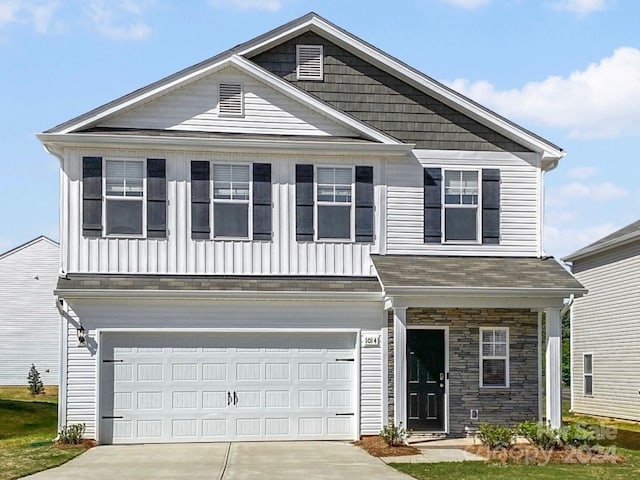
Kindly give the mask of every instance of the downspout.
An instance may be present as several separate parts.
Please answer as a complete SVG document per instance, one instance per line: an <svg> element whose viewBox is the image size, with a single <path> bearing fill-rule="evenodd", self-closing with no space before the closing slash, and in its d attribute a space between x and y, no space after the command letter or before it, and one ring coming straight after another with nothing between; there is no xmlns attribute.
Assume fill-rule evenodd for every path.
<svg viewBox="0 0 640 480"><path fill-rule="evenodd" d="M63 308L63 300L56 295L55 300L56 307L60 315L59 336L60 343L59 374L58 407L58 432L60 432L67 422L67 365L68 349L67 326L66 318L67 314ZM54 441L58 439L59 435L57 435Z"/></svg>
<svg viewBox="0 0 640 480"><path fill-rule="evenodd" d="M574 339L573 330L573 308L575 297L573 294L571 294L568 301L565 305L561 311L561 320L568 310L570 313L569 320L570 334L570 375L571 379L570 396L570 412L573 412L574 408L574 370L573 353L574 349L573 344Z"/></svg>

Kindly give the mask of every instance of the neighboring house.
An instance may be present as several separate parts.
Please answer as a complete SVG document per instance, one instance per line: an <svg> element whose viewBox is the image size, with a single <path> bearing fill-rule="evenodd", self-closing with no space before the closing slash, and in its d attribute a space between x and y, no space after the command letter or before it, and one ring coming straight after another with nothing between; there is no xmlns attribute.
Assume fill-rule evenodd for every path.
<svg viewBox="0 0 640 480"><path fill-rule="evenodd" d="M60 265L60 246L56 243L43 235L0 255L0 385L20 385L27 386L27 377L32 363L36 366L45 385L58 385L58 376L60 361L60 315L56 306L53 292L58 281Z"/></svg>
<svg viewBox="0 0 640 480"><path fill-rule="evenodd" d="M37 135L61 163L62 276L55 291L67 311L61 396L61 423L86 422L88 434L103 443L234 440L347 439L376 434L391 420L419 431L460 435L483 422L512 423L541 416L540 314L547 312L547 415L554 424L560 423L560 311L565 297L584 292L581 285L542 249L543 177L564 156L560 148L482 107L312 13L257 38Z"/></svg>
<svg viewBox="0 0 640 480"><path fill-rule="evenodd" d="M567 256L563 261L572 262L572 272L588 290L588 295L575 300L571 308L571 385L572 411L580 413L640 421L640 224L639 220Z"/></svg>

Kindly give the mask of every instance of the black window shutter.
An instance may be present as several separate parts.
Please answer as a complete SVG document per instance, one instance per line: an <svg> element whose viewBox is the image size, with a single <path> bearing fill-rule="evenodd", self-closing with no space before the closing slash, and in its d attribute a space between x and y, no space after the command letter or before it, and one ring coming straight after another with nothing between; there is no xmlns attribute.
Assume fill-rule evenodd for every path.
<svg viewBox="0 0 640 480"><path fill-rule="evenodd" d="M102 157L83 157L82 167L83 175L83 204L82 208L83 222L83 235L86 237L102 237Z"/></svg>
<svg viewBox="0 0 640 480"><path fill-rule="evenodd" d="M167 234L167 195L166 172L166 159L147 159L147 238L166 238Z"/></svg>
<svg viewBox="0 0 640 480"><path fill-rule="evenodd" d="M210 163L207 161L191 161L191 235L193 239L210 239Z"/></svg>
<svg viewBox="0 0 640 480"><path fill-rule="evenodd" d="M356 242L374 242L374 195L373 172L373 167L369 166L355 166L355 178L356 182L355 191L355 236Z"/></svg>
<svg viewBox="0 0 640 480"><path fill-rule="evenodd" d="M265 163L253 163L253 240L271 240L272 234L272 194L271 171L271 164Z"/></svg>
<svg viewBox="0 0 640 480"><path fill-rule="evenodd" d="M441 210L442 206L441 202L442 194L442 172L440 168L424 168L424 243L441 243L442 233L441 221L442 217Z"/></svg>
<svg viewBox="0 0 640 480"><path fill-rule="evenodd" d="M314 172L313 165L299 164L296 167L296 239L299 241L313 241L314 237L314 205L313 180Z"/></svg>
<svg viewBox="0 0 640 480"><path fill-rule="evenodd" d="M500 169L482 169L482 242L488 244L499 244L500 238Z"/></svg>

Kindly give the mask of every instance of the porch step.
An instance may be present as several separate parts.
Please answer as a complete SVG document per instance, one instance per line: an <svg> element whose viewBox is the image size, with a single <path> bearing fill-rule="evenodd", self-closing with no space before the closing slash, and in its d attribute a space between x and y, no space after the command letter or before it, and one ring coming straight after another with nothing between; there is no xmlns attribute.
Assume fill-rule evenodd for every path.
<svg viewBox="0 0 640 480"><path fill-rule="evenodd" d="M410 445L415 444L427 443L429 442L443 440L447 438L446 434L416 433L406 438L406 443Z"/></svg>

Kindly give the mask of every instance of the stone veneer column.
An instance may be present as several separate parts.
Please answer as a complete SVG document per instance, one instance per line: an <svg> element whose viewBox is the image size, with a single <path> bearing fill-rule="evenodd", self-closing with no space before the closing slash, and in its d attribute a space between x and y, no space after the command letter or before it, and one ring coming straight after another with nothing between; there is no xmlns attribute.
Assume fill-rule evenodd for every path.
<svg viewBox="0 0 640 480"><path fill-rule="evenodd" d="M560 308L545 308L546 316L546 370L545 374L546 378L546 418L552 428L559 428L562 423L561 369L561 331Z"/></svg>
<svg viewBox="0 0 640 480"><path fill-rule="evenodd" d="M406 307L396 307L394 310L393 331L394 337L394 422L397 426L401 423L406 429L406 381L406 311Z"/></svg>

